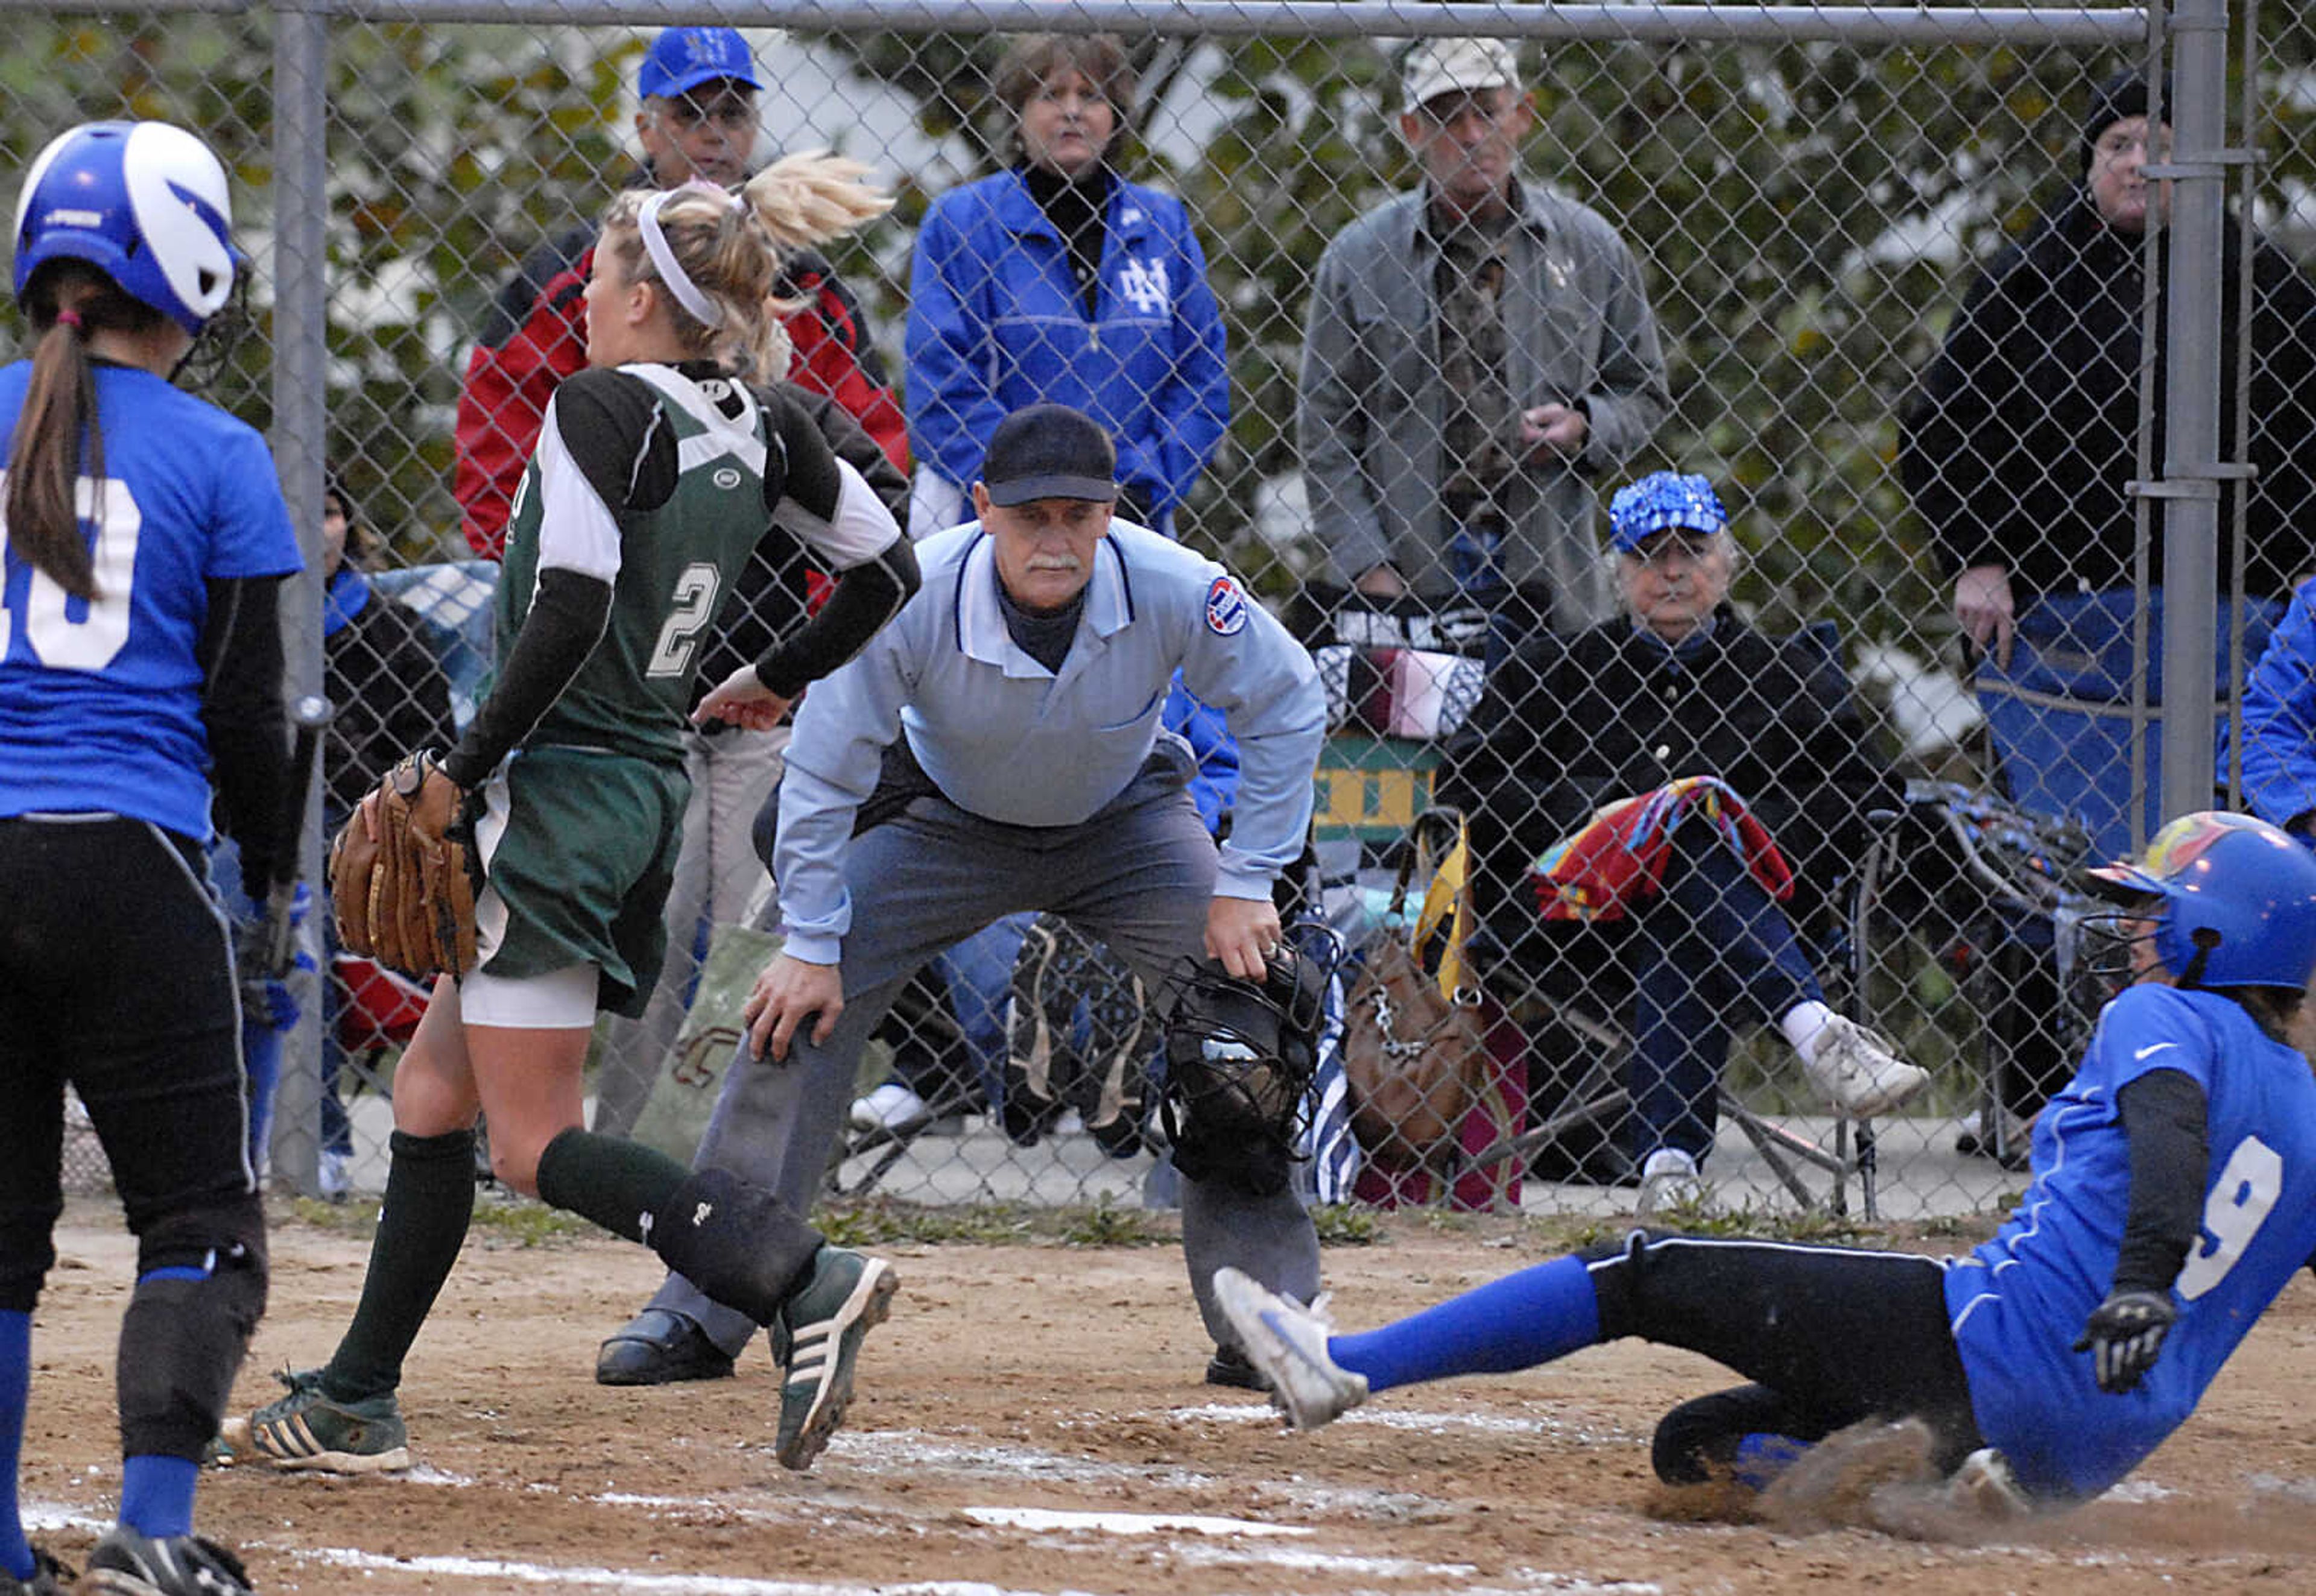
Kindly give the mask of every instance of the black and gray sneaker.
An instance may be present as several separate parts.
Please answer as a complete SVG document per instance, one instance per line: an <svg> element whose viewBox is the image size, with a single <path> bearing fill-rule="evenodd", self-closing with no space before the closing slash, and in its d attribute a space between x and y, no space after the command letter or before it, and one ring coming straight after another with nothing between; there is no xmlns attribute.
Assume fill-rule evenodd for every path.
<svg viewBox="0 0 2316 1596"><path fill-rule="evenodd" d="M118 1524L99 1541L76 1590L79 1596L252 1596L253 1588L239 1557L221 1546L196 1535L154 1538Z"/></svg>
<svg viewBox="0 0 2316 1596"><path fill-rule="evenodd" d="M842 1421L852 1393L855 1362L868 1330L885 1321L899 1281L889 1263L849 1249L823 1245L804 1284L784 1301L772 1329L775 1356L784 1366L776 1452L779 1464L792 1470L808 1469Z"/></svg>
<svg viewBox="0 0 2316 1596"><path fill-rule="evenodd" d="M37 1547L31 1549L36 1567L28 1582L0 1572L0 1596L67 1596L73 1587L74 1573L50 1555Z"/></svg>

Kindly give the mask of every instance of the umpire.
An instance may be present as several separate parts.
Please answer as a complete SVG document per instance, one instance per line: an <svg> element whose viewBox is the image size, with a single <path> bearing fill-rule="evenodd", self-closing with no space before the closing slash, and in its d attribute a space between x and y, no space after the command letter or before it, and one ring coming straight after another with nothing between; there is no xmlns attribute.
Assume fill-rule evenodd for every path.
<svg viewBox="0 0 2316 1596"><path fill-rule="evenodd" d="M1142 527L1114 519L1116 450L1104 429L1073 408L1041 403L1014 412L994 431L972 500L978 519L921 542L922 590L858 657L815 686L798 711L778 804L772 864L787 943L748 999L747 1055L734 1062L695 1161L772 1187L803 1212L813 1201L841 1132L862 1046L910 974L942 950L1012 911L1051 910L1118 953L1155 992L1171 968L1202 948L1234 976L1259 980L1281 931L1271 889L1304 846L1323 726L1324 697L1308 654L1218 565ZM1239 1349L1210 1292L1214 1270L1229 1264L1278 1291L1309 1301L1320 1281L1315 1230L1285 1182L1256 1174L1183 1181L1182 1245L1200 1312L1218 1350L1208 1377L1230 1382ZM598 1379L631 1385L723 1375L756 1327L673 1273L644 1313L603 1345ZM1243 765L1230 839L1217 852L1186 788L1196 765L1188 744L1161 729L1161 712L1177 669L1191 694L1225 713Z"/></svg>

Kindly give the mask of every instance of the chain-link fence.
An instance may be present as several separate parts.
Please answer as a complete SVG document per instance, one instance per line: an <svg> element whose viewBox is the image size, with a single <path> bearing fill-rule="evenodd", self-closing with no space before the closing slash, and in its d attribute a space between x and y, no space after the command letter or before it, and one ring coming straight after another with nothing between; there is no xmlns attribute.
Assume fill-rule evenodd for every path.
<svg viewBox="0 0 2316 1596"><path fill-rule="evenodd" d="M2162 27L2137 10L1153 6L726 8L745 45L736 63L695 30L653 52L658 13L428 4L363 14L17 12L0 113L13 165L70 121L125 113L195 128L233 169L255 325L212 392L275 437L302 523L325 466L352 532L316 610L334 699L332 815L386 756L472 711L506 505L554 385L586 361L580 298L596 218L621 184L736 176L779 152L828 146L866 161L898 197L891 216L790 275L796 382L915 534L957 518L994 416L1037 397L1081 403L1118 437L1123 511L1224 561L1314 650L1332 697L1305 905L1352 948L1300 1170L1324 1198L1616 1209L1688 1195L1688 1158L1722 1205L1840 1201L1897 1216L1982 1207L2021 1183L2026 1123L2067 1076L2086 1024L2072 866L2142 840L2162 807L2161 732L2231 698L2315 556L2316 27L2285 7L2236 16L2229 58L2193 29L2147 98ZM1124 969L1055 923L1012 921L954 952L909 989L864 1063L842 1188L938 1201L1166 1197L1154 1019ZM744 822L778 774L780 734L703 736L667 979L646 1017L601 1028L600 1113L681 1148L727 1062L738 997L770 943L744 939L769 891ZM418 1009L406 983L344 959L273 1131L275 1171L303 1189L378 1185L393 1061ZM2288 796L2302 749L2284 680L2242 757L2247 782ZM2166 572L2161 538L2217 521L2219 607ZM2212 258L2169 284L2144 219L2174 204ZM821 583L800 562L760 581L763 627L796 625ZM1430 1055L1448 1078L1394 1127L1382 1077ZM1396 917L1393 877L1434 802L1465 818L1422 861ZM2165 642L2219 656L2214 692L2162 693ZM1430 884L1435 921L1411 984L1378 980ZM2199 382L2214 439L2163 433L2174 389ZM1210 761L1200 794L1226 824L1230 771ZM1435 1028L1380 1036L1414 1005Z"/></svg>

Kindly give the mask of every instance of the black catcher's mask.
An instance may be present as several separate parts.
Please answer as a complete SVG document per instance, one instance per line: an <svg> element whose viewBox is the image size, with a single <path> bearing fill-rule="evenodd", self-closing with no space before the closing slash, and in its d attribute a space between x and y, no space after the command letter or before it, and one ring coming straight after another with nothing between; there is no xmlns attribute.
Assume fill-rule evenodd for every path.
<svg viewBox="0 0 2316 1596"><path fill-rule="evenodd" d="M1324 1024L1330 963L1282 943L1260 983L1231 976L1212 958L1189 959L1167 982L1166 1084L1160 1113L1180 1171L1193 1180L1224 1180L1260 1196L1285 1190Z"/></svg>

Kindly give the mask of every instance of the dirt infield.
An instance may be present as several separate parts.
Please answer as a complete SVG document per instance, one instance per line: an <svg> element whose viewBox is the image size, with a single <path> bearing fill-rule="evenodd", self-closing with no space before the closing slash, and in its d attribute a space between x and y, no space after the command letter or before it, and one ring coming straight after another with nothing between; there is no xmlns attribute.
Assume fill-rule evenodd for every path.
<svg viewBox="0 0 2316 1596"><path fill-rule="evenodd" d="M1173 1249L956 1246L893 1249L904 1283L893 1321L870 1340L852 1420L810 1475L785 1473L771 1455L775 1372L759 1346L735 1379L662 1391L604 1391L590 1380L595 1344L657 1281L649 1255L606 1239L523 1248L478 1232L413 1360L404 1399L420 1467L403 1478L344 1481L228 1469L204 1482L203 1527L244 1548L263 1592L619 1591L685 1596L783 1596L873 1590L1001 1596L1031 1592L1777 1592L1903 1582L1908 1596L2298 1591L2316 1588L2315 1286L2296 1282L2222 1380L2204 1411L2121 1494L2059 1521L1978 1545L1950 1524L1918 1525L1915 1536L1683 1520L1698 1506L1661 1496L1647 1471L1646 1436L1661 1410L1720 1379L1702 1360L1635 1344L1593 1351L1547 1371L1393 1392L1316 1436L1282 1434L1256 1399L1198 1384L1207 1352ZM69 1213L34 1337L36 1375L22 1496L38 1539L73 1559L111 1515L117 1474L110 1359L133 1255L108 1208L88 1202ZM1531 1232L1469 1225L1440 1231L1412 1219L1389 1223L1381 1246L1329 1250L1326 1267L1343 1323L1365 1326L1544 1255ZM269 1395L268 1370L324 1356L352 1308L366 1249L361 1239L293 1222L277 1227L273 1301L239 1390L244 1402Z"/></svg>

